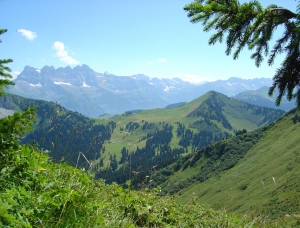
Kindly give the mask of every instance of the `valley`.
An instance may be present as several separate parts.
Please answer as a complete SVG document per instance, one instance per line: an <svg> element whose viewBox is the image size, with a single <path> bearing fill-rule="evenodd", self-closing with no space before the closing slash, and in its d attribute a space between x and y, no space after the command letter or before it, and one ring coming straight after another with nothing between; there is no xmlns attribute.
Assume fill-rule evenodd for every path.
<svg viewBox="0 0 300 228"><path fill-rule="evenodd" d="M59 104L24 98L10 94L0 102L1 107L12 108L16 110L23 110L29 103L31 107L38 104L37 117L33 133L27 133L20 141L24 143L34 145L39 148L47 150L54 161L61 162L66 162L73 166L94 170L96 178L104 178L108 184L115 182L126 188L130 182L131 188L139 190L160 187L162 195L169 194L176 196L176 200L182 204L188 203L192 200L202 203L208 204L214 208L253 216L271 211L274 217L297 213L298 201L292 201L290 197L298 197L295 171L299 167L296 142L299 136L292 133L299 131L298 112L294 110L287 113L278 109L265 108L244 103L216 92L211 91L190 102L165 108L128 112L106 118L88 118L76 112L68 111ZM276 186L272 181L272 176L276 176ZM277 143L270 143L275 139ZM284 131L284 127L290 126ZM285 135L281 137L283 131Z"/></svg>
<svg viewBox="0 0 300 228"><path fill-rule="evenodd" d="M200 227L241 228L293 228L300 226L300 0L290 1L272 0L272 4L267 1L209 0L179 1L134 1L132 5L124 1L75 1L71 2L46 0L41 3L37 1L1 1L0 18L6 28L0 28L1 39L0 76L0 228L57 228L140 227L193 228Z"/></svg>
<svg viewBox="0 0 300 228"><path fill-rule="evenodd" d="M200 97L189 102L171 105L167 107L148 110L135 110L116 115L105 116L97 118L88 118L79 113L67 110L58 103L30 99L10 94L0 100L0 108L7 110L22 111L28 106L39 106L33 132L29 132L20 139L22 143L31 145L37 149L46 151L54 162L67 163L78 168L92 171L96 178L104 179L107 184L117 183L125 189L129 188L141 191L160 188L159 196L173 195L178 203L184 205L194 202L208 205L215 209L221 210L225 209L229 212L254 217L258 214L272 218L298 215L299 199L297 179L297 171L299 166L297 148L298 135L294 133L299 131L300 113L294 109L287 113L279 109L267 108L248 104L214 91L210 91Z"/></svg>

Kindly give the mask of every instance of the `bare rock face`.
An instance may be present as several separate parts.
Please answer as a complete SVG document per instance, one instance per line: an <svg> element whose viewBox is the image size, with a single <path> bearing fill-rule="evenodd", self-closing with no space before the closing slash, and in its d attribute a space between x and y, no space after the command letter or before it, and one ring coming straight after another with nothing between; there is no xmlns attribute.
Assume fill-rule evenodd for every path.
<svg viewBox="0 0 300 228"><path fill-rule="evenodd" d="M119 76L108 73L110 72L100 73L96 72L87 65L77 66L73 68L69 66L55 69L53 66L44 66L41 70L27 65L15 81L15 85L10 88L8 92L29 98L40 99L54 102L58 102L69 110L76 111L90 117L96 117L105 113L116 114L122 113L133 110L144 109L163 108L170 104L181 102L188 102L198 97L211 90L215 90L228 96L231 96L243 91L250 89L257 89L263 86L268 86L272 83L271 79L259 79L247 80L236 78L231 78L225 81L221 80L207 83L203 85L196 85L182 80L178 78L167 79L151 78L145 75L141 74L130 76Z"/></svg>

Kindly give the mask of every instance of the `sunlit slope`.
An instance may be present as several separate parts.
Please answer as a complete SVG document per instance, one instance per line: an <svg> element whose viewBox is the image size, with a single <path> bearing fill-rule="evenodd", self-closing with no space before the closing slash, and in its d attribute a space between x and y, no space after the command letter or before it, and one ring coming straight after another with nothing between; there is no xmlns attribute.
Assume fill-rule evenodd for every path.
<svg viewBox="0 0 300 228"><path fill-rule="evenodd" d="M218 173L214 173L210 178L202 182L198 180L192 185L182 189L179 193L177 199L180 203L185 203L196 197L198 202L209 204L215 208L246 214L260 214L272 216L300 215L300 184L299 180L300 172L300 115L299 111L293 110L282 118L262 131L262 136L258 141L233 168ZM185 179L191 178L188 172L192 173L191 168L186 171L179 170L170 181L185 177ZM193 170L200 170L202 164L201 159L193 166Z"/></svg>
<svg viewBox="0 0 300 228"><path fill-rule="evenodd" d="M158 109L146 110L133 114L121 114L109 120L116 122L116 127L109 140L104 143L105 150L98 161L103 160L104 166L109 163L112 155L116 155L116 161L119 161L121 157L121 151L124 146L129 152L134 153L136 147L141 148L145 147L147 139L147 134L154 134L157 130L161 130L164 124L172 125L173 129L172 131L173 135L169 145L172 149L177 148L184 148L187 152L191 152L198 148L201 143L194 144L193 139L185 139L190 144L186 147L178 144L185 137L187 130L193 131L194 135L198 134L199 141L206 140L206 145L213 141L217 141L221 139L233 136L236 130L246 129L248 131L253 130L276 119L284 114L284 111L260 107L244 103L213 91L210 91L204 95L180 107L169 109ZM186 128L184 133L178 134L179 123ZM209 141L204 135L211 133L213 138ZM103 123L108 120L97 119L95 123ZM151 124L150 128L145 127L146 124ZM157 147L156 154L161 153ZM135 128L130 128L131 125L135 124Z"/></svg>

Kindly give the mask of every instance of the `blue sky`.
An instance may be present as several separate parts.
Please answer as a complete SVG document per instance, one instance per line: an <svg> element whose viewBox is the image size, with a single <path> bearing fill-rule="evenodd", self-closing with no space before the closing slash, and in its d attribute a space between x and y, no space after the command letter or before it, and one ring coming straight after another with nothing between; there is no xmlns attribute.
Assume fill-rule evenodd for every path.
<svg viewBox="0 0 300 228"><path fill-rule="evenodd" d="M35 0L0 0L0 14L1 28L5 28L9 31L1 36L0 53L0 59L12 58L14 62L8 65L16 76L27 65L38 68L48 65L56 68L86 64L96 71L102 73L106 71L119 76L128 76L140 73L150 77L169 78L177 77L194 82L208 81L238 77L247 79L262 77L272 78L276 68L280 65L282 57L277 58L274 65L270 68L265 60L260 68L255 67L254 61L250 59L251 53L246 50L242 52L238 60L233 60L231 56L225 56L225 43L208 46L208 40L211 34L203 32L201 24L191 24L183 7L193 0L66 0L45 0L41 1ZM272 3L288 8L294 12L298 3L294 0L261 0L262 5L266 6ZM280 30L274 35L274 39L280 34Z"/></svg>

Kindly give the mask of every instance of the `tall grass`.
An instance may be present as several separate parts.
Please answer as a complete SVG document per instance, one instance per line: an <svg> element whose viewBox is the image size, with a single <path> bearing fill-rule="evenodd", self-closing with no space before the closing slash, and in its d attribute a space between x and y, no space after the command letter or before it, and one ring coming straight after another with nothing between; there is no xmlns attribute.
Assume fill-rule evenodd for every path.
<svg viewBox="0 0 300 228"><path fill-rule="evenodd" d="M186 205L178 205L171 196L158 197L159 189L136 191L128 189L124 189L115 184L108 185L102 180L95 180L90 172L84 172L68 165L50 162L45 152L36 150L31 146L22 145L14 154L9 164L1 164L0 219L0 227L105 227L281 227L282 223L267 223L261 218L252 219L228 214L224 211L215 211L206 206L200 205L193 201ZM292 227L292 223L284 223L285 227Z"/></svg>

